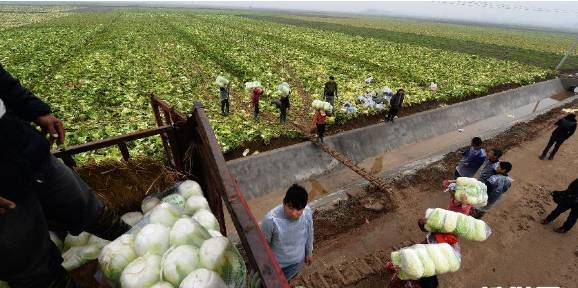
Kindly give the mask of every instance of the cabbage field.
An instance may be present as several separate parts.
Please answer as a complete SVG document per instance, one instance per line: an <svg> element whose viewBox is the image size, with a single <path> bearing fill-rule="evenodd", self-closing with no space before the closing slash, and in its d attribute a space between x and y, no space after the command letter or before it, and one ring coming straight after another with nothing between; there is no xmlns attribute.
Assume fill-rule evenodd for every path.
<svg viewBox="0 0 578 288"><path fill-rule="evenodd" d="M490 88L503 84L526 84L555 75L553 69L572 42L572 36L563 34L399 20L355 17L347 18L252 13L239 11L176 9L142 9L120 8L107 11L75 10L71 8L29 8L0 5L0 63L40 97L51 104L56 115L65 120L68 146L155 126L147 95L152 92L184 111L190 110L194 100L201 101L207 111L222 149L227 152L255 139L267 141L280 136L296 137L302 133L299 127L310 120L311 100L321 97L323 85L329 75L335 75L341 96L336 100L337 120L378 112L358 106L358 114L345 116L339 109L345 101L353 102L368 89L405 88L407 106L434 100L452 102L474 94L485 94ZM284 81L293 87L288 123L280 126L278 119L279 112L270 104L275 88ZM242 84L248 81L261 81L266 92L261 100L262 120L257 123L252 120L251 97ZM231 114L227 117L221 116L218 89L214 80L219 74L231 81ZM160 141L148 139L130 143L133 154L156 155L161 148ZM91 155L97 158L118 157L119 151L105 150ZM573 54L564 68L578 69L578 57ZM435 82L439 88L435 93L429 90L430 82ZM372 75L374 81L368 85L363 80Z"/></svg>

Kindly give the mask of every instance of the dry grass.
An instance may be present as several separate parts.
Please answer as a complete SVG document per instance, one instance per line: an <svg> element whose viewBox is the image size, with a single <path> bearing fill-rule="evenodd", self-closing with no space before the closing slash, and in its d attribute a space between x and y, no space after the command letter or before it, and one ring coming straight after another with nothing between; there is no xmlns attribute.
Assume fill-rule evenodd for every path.
<svg viewBox="0 0 578 288"><path fill-rule="evenodd" d="M111 160L95 163L86 163L76 170L80 175L94 190L100 199L109 207L121 213L140 210L140 204L143 198L150 194L162 191L170 186L179 180L183 179L182 175L166 166L161 162L155 160L142 158L126 161L117 161Z"/></svg>

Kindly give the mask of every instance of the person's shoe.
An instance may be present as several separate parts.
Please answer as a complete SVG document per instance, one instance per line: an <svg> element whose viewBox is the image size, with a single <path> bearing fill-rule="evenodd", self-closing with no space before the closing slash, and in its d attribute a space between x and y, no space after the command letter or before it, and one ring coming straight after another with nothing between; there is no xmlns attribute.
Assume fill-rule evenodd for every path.
<svg viewBox="0 0 578 288"><path fill-rule="evenodd" d="M563 234L568 232L569 231L561 227L555 229L553 230L557 233L559 233Z"/></svg>
<svg viewBox="0 0 578 288"><path fill-rule="evenodd" d="M545 155L543 155L539 156L540 161L541 160L544 160L545 159Z"/></svg>
<svg viewBox="0 0 578 288"><path fill-rule="evenodd" d="M544 219L540 221L541 224L546 225L550 223L551 221L546 220L548 219Z"/></svg>

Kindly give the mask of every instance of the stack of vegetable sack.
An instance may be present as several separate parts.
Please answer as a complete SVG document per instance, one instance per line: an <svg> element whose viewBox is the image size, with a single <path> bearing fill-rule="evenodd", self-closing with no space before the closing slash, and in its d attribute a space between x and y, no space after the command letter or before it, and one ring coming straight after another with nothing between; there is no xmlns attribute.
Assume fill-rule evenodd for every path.
<svg viewBox="0 0 578 288"><path fill-rule="evenodd" d="M289 84L287 82L283 82L277 87L277 91L281 96L286 97L288 96L291 91Z"/></svg>
<svg viewBox="0 0 578 288"><path fill-rule="evenodd" d="M261 85L260 81L250 81L252 82L247 82L245 83L245 87L247 90L251 90L257 88L257 87L261 87Z"/></svg>
<svg viewBox="0 0 578 288"><path fill-rule="evenodd" d="M464 177L459 177L456 181L455 192L454 197L464 204L469 204L475 207L480 208L486 206L488 198L486 185L474 178Z"/></svg>
<svg viewBox="0 0 578 288"><path fill-rule="evenodd" d="M324 111L327 115L332 115L333 110L333 106L330 103L316 99L312 103L312 108L316 110L320 110ZM336 117L332 116L331 117L327 117L326 122L326 124L334 124L335 122L335 118Z"/></svg>
<svg viewBox="0 0 578 288"><path fill-rule="evenodd" d="M468 240L477 241L484 241L491 235L491 228L483 221L464 214L439 208L434 209L427 209L426 214L427 221L425 227L425 229L431 232L451 233Z"/></svg>
<svg viewBox="0 0 578 288"><path fill-rule="evenodd" d="M154 197L143 200L144 218L127 233L105 246L98 259L103 273L112 285L124 288L160 288L179 287L186 288L209 287L244 287L246 271L243 259L230 240L220 234L218 221L212 213L199 185L193 181L186 181L170 188L162 194L166 196L161 199Z"/></svg>
<svg viewBox="0 0 578 288"><path fill-rule="evenodd" d="M416 280L425 277L442 274L450 272L455 272L459 270L461 263L460 257L449 244L444 243L440 244L418 244L395 251L391 253L391 258L394 265L401 268L399 275L400 280Z"/></svg>
<svg viewBox="0 0 578 288"><path fill-rule="evenodd" d="M229 83L229 79L228 81L225 77L221 76L218 76L215 81L215 84L220 87L223 87Z"/></svg>

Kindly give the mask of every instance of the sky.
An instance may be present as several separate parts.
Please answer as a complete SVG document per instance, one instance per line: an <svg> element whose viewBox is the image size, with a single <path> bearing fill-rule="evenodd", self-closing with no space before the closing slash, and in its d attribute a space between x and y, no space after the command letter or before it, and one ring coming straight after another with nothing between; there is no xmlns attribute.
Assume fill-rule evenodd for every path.
<svg viewBox="0 0 578 288"><path fill-rule="evenodd" d="M159 0L154 1L123 0L122 2L140 3L136 5L146 5L152 3L156 6L203 6L233 8L253 8L331 12L398 16L403 17L424 18L454 21L464 21L480 23L502 24L515 26L545 28L578 33L578 1L324 1L264 1L260 0L252 1L168 1ZM95 2L93 1L78 0L74 2ZM104 0L109 4L116 1Z"/></svg>
<svg viewBox="0 0 578 288"><path fill-rule="evenodd" d="M578 1L573 2L553 1L513 1L509 2L487 1L409 1L393 1L389 2L367 1L278 1L274 2L268 1L236 2L210 1L211 2L195 1L196 4L230 7L247 8L251 7L258 8L292 9L317 11L382 14L402 16L434 18L447 20L482 22L512 25L540 27L578 32Z"/></svg>

